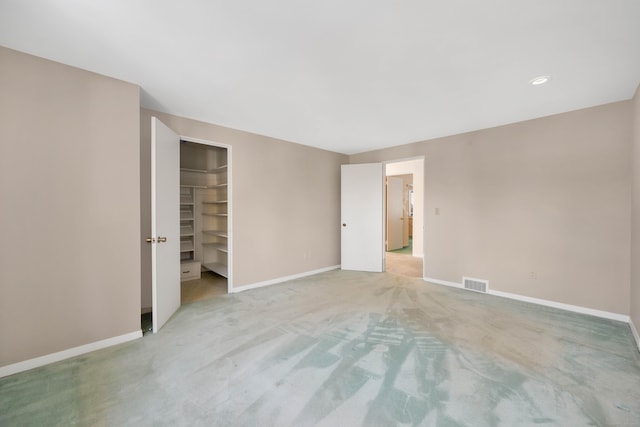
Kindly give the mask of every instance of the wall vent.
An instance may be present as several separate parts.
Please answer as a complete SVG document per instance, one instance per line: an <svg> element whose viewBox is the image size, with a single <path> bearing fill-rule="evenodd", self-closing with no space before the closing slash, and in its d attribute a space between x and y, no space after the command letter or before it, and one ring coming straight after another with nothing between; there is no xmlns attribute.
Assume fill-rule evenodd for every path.
<svg viewBox="0 0 640 427"><path fill-rule="evenodd" d="M489 284L488 280L467 277L463 277L463 285L464 289L473 290L473 291L482 292L486 293L488 290Z"/></svg>

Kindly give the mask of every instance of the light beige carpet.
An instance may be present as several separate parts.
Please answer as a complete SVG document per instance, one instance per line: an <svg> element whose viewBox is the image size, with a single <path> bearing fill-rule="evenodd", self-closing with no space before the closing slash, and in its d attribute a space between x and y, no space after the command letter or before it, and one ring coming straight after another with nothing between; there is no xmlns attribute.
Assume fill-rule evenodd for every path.
<svg viewBox="0 0 640 427"><path fill-rule="evenodd" d="M401 274L333 271L285 283L183 305L159 333L131 342L16 375L0 379L0 425L5 426L321 426L442 426L507 427L530 426L640 426L640 356L626 324L427 283Z"/></svg>
<svg viewBox="0 0 640 427"><path fill-rule="evenodd" d="M385 261L386 271L390 273L415 278L423 278L423 269L422 258L414 257L408 254L399 254L391 252L385 252Z"/></svg>

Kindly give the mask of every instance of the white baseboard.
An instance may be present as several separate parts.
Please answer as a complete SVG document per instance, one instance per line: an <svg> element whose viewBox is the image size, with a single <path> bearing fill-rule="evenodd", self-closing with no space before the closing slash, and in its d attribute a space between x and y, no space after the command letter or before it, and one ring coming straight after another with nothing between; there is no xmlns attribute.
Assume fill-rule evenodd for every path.
<svg viewBox="0 0 640 427"><path fill-rule="evenodd" d="M487 294L505 298L527 302L531 303L560 309L578 313L585 314L607 319L630 323L630 318L626 315L604 311L578 306L547 300L510 293L492 290L488 290ZM463 289L463 285L460 283L451 282L425 277L423 277L423 280L433 283Z"/></svg>
<svg viewBox="0 0 640 427"><path fill-rule="evenodd" d="M551 307L594 316L628 323L630 320L629 316L615 313L578 306L547 300L530 297L500 291L490 290L489 294L501 297L513 299L527 302Z"/></svg>
<svg viewBox="0 0 640 427"><path fill-rule="evenodd" d="M463 285L460 283L451 282L432 278L427 277L423 277L423 280L426 281L436 284L453 287L463 289Z"/></svg>
<svg viewBox="0 0 640 427"><path fill-rule="evenodd" d="M138 330L130 333L106 339L88 344L49 354L39 357L0 367L0 378L4 377L59 361L91 352L115 345L134 340L138 338L142 337L142 331Z"/></svg>
<svg viewBox="0 0 640 427"><path fill-rule="evenodd" d="M629 323L630 327L637 346L638 347L638 351L640 351L640 335L634 324L632 320L630 318Z"/></svg>
<svg viewBox="0 0 640 427"><path fill-rule="evenodd" d="M317 274L333 270L339 269L341 265L335 265L333 266L327 267L319 269L296 274L282 277L274 279L255 283L231 289L230 293L236 293L248 290L262 287L280 283Z"/></svg>

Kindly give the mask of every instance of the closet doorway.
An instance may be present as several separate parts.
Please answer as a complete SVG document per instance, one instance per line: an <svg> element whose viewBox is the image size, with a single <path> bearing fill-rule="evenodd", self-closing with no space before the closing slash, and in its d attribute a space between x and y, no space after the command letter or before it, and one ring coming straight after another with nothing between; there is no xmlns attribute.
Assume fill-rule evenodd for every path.
<svg viewBox="0 0 640 427"><path fill-rule="evenodd" d="M141 169L150 168L149 181L141 177L142 194L149 190L150 200L149 210L143 212L141 223L143 270L141 292L141 326L143 333L159 330L181 304L189 303L202 298L231 292L233 286L232 271L232 165L231 146L178 135L156 118L152 116L150 145L142 147L148 156L141 156Z"/></svg>
<svg viewBox="0 0 640 427"><path fill-rule="evenodd" d="M180 141L180 255L181 277L181 304L190 303L230 292L231 288L231 214L231 150L229 146L183 137Z"/></svg>

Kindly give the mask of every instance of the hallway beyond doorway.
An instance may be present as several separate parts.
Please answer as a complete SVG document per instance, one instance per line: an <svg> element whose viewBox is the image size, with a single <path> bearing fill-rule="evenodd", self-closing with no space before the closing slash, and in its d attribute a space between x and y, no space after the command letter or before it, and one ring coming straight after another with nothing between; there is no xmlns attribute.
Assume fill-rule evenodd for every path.
<svg viewBox="0 0 640 427"><path fill-rule="evenodd" d="M385 271L390 273L412 278L423 278L423 269L422 258L414 257L409 254L399 254L395 252L387 252L385 258Z"/></svg>
<svg viewBox="0 0 640 427"><path fill-rule="evenodd" d="M410 255L412 255L413 247L413 241L412 237L409 237L408 241L408 245L396 250L388 251L389 252L397 254Z"/></svg>
<svg viewBox="0 0 640 427"><path fill-rule="evenodd" d="M422 258L412 256L412 246L413 240L409 237L409 245L393 251L387 251L385 258L385 268L387 272L408 277L419 278L423 278L423 269Z"/></svg>

